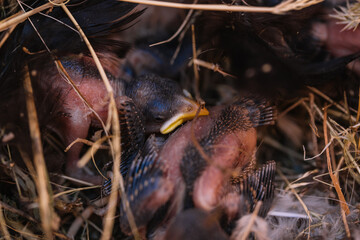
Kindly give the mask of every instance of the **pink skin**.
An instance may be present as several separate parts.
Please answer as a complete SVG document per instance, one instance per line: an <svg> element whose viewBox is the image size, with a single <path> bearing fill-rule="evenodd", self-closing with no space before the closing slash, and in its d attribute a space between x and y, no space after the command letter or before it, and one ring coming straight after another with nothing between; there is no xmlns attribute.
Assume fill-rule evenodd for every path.
<svg viewBox="0 0 360 240"><path fill-rule="evenodd" d="M191 129L193 125L195 135L198 140L206 134L209 130L208 125L217 115L217 111L210 111L210 115L205 117L200 117L194 121L189 122L183 126L170 136L167 140L165 144L161 149L159 156L160 160L163 164L163 170L167 181L171 182L174 187L174 191L170 193L167 197L167 200L171 198L172 203L166 217L164 221L166 222L179 212L178 211L181 207L185 190L185 184L183 180L182 175L180 168L180 164L183 156L184 150L191 140ZM159 201L159 206L163 205L163 201ZM159 236L164 234L160 231Z"/></svg>
<svg viewBox="0 0 360 240"><path fill-rule="evenodd" d="M172 182L177 183L182 180L182 175L180 171L180 162L183 156L184 151L185 147L189 144L189 139L191 139L191 129L193 124L193 130L198 141L206 134L207 134L209 129L208 127L211 121L216 118L218 113L214 109L221 109L217 107L218 108L212 108L209 116L201 117L186 124L170 136L166 143L162 148L160 154L161 158L165 166L166 171L168 171L168 177Z"/></svg>
<svg viewBox="0 0 360 240"><path fill-rule="evenodd" d="M313 34L325 45L327 49L333 56L337 57L341 57L353 54L360 52L360 28L358 28L354 31L355 30L342 30L346 26L343 24L337 24L338 20L330 19L327 23L323 24L324 23L317 23L313 25ZM358 59L347 66L352 69L360 76L360 65Z"/></svg>
<svg viewBox="0 0 360 240"><path fill-rule="evenodd" d="M194 185L194 191L193 200L196 207L203 209L208 211L212 209L217 205L218 199L218 194L221 190L221 188L224 183L226 178L222 171L217 166L209 165L205 170L200 177L196 181Z"/></svg>
<svg viewBox="0 0 360 240"><path fill-rule="evenodd" d="M360 30L359 28L354 31L352 30L342 30L346 26L343 24L337 24L337 20L330 20L325 24L319 24L321 23L314 24L313 30L315 35L322 41L324 42L328 50L336 57L340 57L352 54L360 51Z"/></svg>
<svg viewBox="0 0 360 240"><path fill-rule="evenodd" d="M174 191L174 186L171 182L166 179L161 179L160 188L152 194L146 198L142 200L142 204L137 208L142 209L157 209L161 206L165 204L169 199L169 198ZM138 226L140 234L142 236L141 240L146 238L146 225L140 225L142 226ZM132 231L128 232L124 232L130 235Z"/></svg>
<svg viewBox="0 0 360 240"><path fill-rule="evenodd" d="M228 185L231 170L241 171L243 166L246 165L253 156L256 146L256 130L252 128L246 131L239 130L217 136L216 144L213 145L211 151L206 153L212 158L194 184L193 199L196 207L206 210L210 210L217 206L221 206L225 208L227 213L231 217L237 214L239 198L238 194L229 192L231 188ZM196 119L187 123L170 136L159 152L158 159L161 163L163 174L161 180L160 187L147 199L142 199L142 205L139 209L157 209L170 200L170 205L162 224L162 228L158 229L155 234L154 239L162 239L164 236L164 230L169 222L182 208L186 187L180 168L186 147L193 144L192 135L199 141L209 134L209 132L224 107L215 107L210 110L210 115Z"/></svg>
<svg viewBox="0 0 360 240"><path fill-rule="evenodd" d="M253 128L246 131L237 131L232 134L229 134L219 140L218 144L213 151L212 159L214 159L213 163L206 168L202 174L196 181L194 185L194 192L193 199L196 207L206 210L210 210L217 206L221 197L224 187L228 181L231 173L229 170L234 170L237 168L241 169L244 166L251 160L256 148L256 130Z"/></svg>
<svg viewBox="0 0 360 240"><path fill-rule="evenodd" d="M239 194L234 192L231 192L222 197L219 204L220 205L225 209L229 222L232 218L233 220L239 212L239 203L241 202L241 198Z"/></svg>
<svg viewBox="0 0 360 240"><path fill-rule="evenodd" d="M41 84L42 91L54 93L61 91L61 112L65 113L54 122L54 128L58 130L63 139L65 144L68 145L78 138L83 139L87 137L90 126L101 126L99 119L95 115L85 104L70 84L59 75L55 65L51 65L34 74L36 78ZM108 111L108 95L104 83L96 76L88 76L84 77L82 72L78 72L67 68L66 70L75 85L89 104L98 115L103 122L106 122ZM92 176L85 173L77 164L83 144L81 143L76 143L67 151L65 172L68 176L95 184L101 184L103 179L99 176ZM126 97L121 95L120 86L112 81L112 86L114 89L117 102ZM79 60L79 66L84 64L93 65L91 60L87 57L78 56L74 56L74 60ZM109 64L110 68L105 70L110 71L115 67ZM121 74L115 72L113 74Z"/></svg>
<svg viewBox="0 0 360 240"><path fill-rule="evenodd" d="M227 134L218 140L217 145L213 146L212 153L212 158L213 162L207 166L195 183L194 186L193 200L196 206L205 210L210 210L217 206L221 197L223 191L223 187L229 179L231 172L223 170L231 170L240 169L248 163L254 154L256 147L256 130L252 128L246 131L236 131L231 134ZM180 169L180 162L183 156L184 149L188 145L191 138L191 129L193 124L194 135L198 141L207 134L212 121L214 121L222 108L220 107L215 107L210 110L210 115L206 117L201 117L194 121L188 123L168 138L167 142L162 149L160 155L168 172L168 178L176 186L184 185Z"/></svg>

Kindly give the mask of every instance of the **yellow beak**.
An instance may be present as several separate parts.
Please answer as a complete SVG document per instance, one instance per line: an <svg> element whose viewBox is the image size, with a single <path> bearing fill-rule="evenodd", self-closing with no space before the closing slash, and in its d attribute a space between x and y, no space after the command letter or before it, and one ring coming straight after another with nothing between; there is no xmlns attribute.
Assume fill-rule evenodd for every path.
<svg viewBox="0 0 360 240"><path fill-rule="evenodd" d="M194 119L198 110L201 106L196 102L192 99L186 98L185 101L187 102L183 105L185 105L178 113L168 120L161 126L160 131L162 134L166 134L171 132L172 131L177 127L186 121ZM209 111L204 107L202 108L201 108L199 113L198 116L204 116L209 115Z"/></svg>

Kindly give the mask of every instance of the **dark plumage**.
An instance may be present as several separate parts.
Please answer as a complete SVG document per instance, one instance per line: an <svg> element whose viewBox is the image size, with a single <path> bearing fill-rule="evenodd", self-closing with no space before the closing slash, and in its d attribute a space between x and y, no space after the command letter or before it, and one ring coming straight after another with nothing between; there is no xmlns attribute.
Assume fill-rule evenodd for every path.
<svg viewBox="0 0 360 240"><path fill-rule="evenodd" d="M345 31L346 24L339 24L338 20L332 19L328 19L324 22L319 22L313 25L312 30L314 35L318 40L319 42L332 56L340 58L344 58L348 56L359 56L360 52L360 45L357 40L359 37L360 32L358 28L354 29L346 29ZM357 59L353 64L349 64L349 66L359 77L360 73L359 60Z"/></svg>
<svg viewBox="0 0 360 240"><path fill-rule="evenodd" d="M220 206L210 212L196 208L188 209L174 217L166 229L164 235L164 239L229 239L229 235L231 235L237 220L243 216L252 212L259 201L263 202L259 212L257 216L265 217L270 208L273 199L274 189L273 183L275 174L275 162L269 162L253 173L250 173L239 182L233 183L230 187L235 189L235 191L231 191L223 200ZM160 230L157 234L160 235Z"/></svg>
<svg viewBox="0 0 360 240"><path fill-rule="evenodd" d="M60 110L62 114L54 121L53 128L57 129L59 133L63 138L66 146L78 138L86 138L90 127L101 127L100 120L106 123L108 114L108 103L107 92L94 66L92 66L92 60L85 56L72 56L61 60L70 77L83 97L93 110L86 106L75 90L58 74L55 66L51 61L47 64L37 64L32 65L32 80L38 82L40 87L39 91L60 92ZM122 112L124 107L123 102L133 101L132 111L128 111L127 115L139 115L138 122L142 122L142 125L132 127L134 135L128 139L125 135L123 141L132 141L132 138L139 140L144 138L145 133L153 133L157 132L168 133L174 129L183 122L194 117L199 105L193 100L185 96L178 83L169 79L164 79L154 75L149 75L137 78L127 82L115 77L107 71L114 91L114 96L116 100L119 112ZM82 143L77 143L67 152L67 164L66 171L70 176L80 178L89 181L86 176L81 176L81 170L77 168L76 164L82 147ZM202 109L200 115L207 114L207 109ZM130 118L136 118L136 116L127 116L123 119ZM137 141L136 146L141 147L141 143ZM101 179L92 181L100 183Z"/></svg>
<svg viewBox="0 0 360 240"><path fill-rule="evenodd" d="M128 234L132 233L128 222L125 208L130 208L135 218L135 222L137 227L142 234L146 234L146 228L149 222L153 219L154 215L159 209L163 205L169 200L169 196L173 193L174 189L173 183L164 177L164 173L162 169L161 164L158 159L159 155L159 150L156 144L154 135L151 135L147 141L138 158L134 160L127 176L125 185L128 202L123 201L120 207L120 223L121 229L124 233Z"/></svg>
<svg viewBox="0 0 360 240"><path fill-rule="evenodd" d="M242 178L254 168L254 156L256 145L256 132L255 127L273 123L273 109L263 102L246 98L236 101L230 105L211 109L209 116L199 118L185 125L172 135L158 151L154 136L147 140L146 148L133 163L125 182L129 203L123 203L132 210L139 229L146 233L148 224L155 225L168 220L181 209L195 207L210 211L221 204L221 199L231 191L228 187L231 175L236 176L236 179ZM124 209L122 204L121 211L121 228L126 233L131 233ZM195 138L204 153L200 153L193 142ZM167 209L160 215L156 211L163 211ZM192 130L194 135L192 140ZM207 155L206 159L203 154Z"/></svg>
<svg viewBox="0 0 360 240"><path fill-rule="evenodd" d="M181 172L184 178L189 194L195 206L209 210L218 204L223 181L226 181L230 176L237 177L245 174L254 167L255 163L256 135L256 127L273 123L274 117L273 109L262 100L250 99L245 98L238 100L226 107L222 108L214 109L212 117L205 120L199 119L199 123L195 122L194 131L198 141L206 156L200 154L198 150L194 144L189 144L185 147L180 166ZM199 126L210 126L206 133Z"/></svg>
<svg viewBox="0 0 360 240"><path fill-rule="evenodd" d="M40 109L39 115L45 116L51 120L47 127L57 134L66 146L78 138L85 139L88 135L90 127L101 128L101 122L107 122L108 112L108 94L93 60L89 55L86 46L81 41L78 34L72 29L44 16L36 15L33 19L51 53L42 51L45 47L39 43L38 37L27 21L13 33L10 44L5 47L7 53L1 59L1 64L6 66L2 72L3 79L0 84L4 91L17 92L21 85L24 64L28 64L31 75L31 79L35 87L35 95L50 98L49 104L53 104L56 111L49 113ZM114 90L114 97L120 114L122 114L123 136L124 147L128 147L124 152L123 173L126 173L127 165L136 154L137 150L143 145L145 134L156 132L168 133L185 121L194 117L199 105L189 97L185 95L179 85L173 80L161 78L156 75L147 75L134 79L128 78L124 64L124 57L130 45L115 39L114 35L125 28L140 15L142 11L130 13L136 5L109 0L100 2L94 1L76 2L70 9L89 38L97 53ZM83 143L76 143L66 154L66 173L70 176L95 183L101 183L101 178L89 176L77 167L77 163ZM50 16L69 24L69 20L60 8L55 7ZM54 61L59 60L67 73L63 73ZM9 118L5 116L0 122L1 126L6 125ZM23 47L36 55L32 56L22 52ZM208 113L206 109L201 109L200 116ZM92 16L93 12L98 12L96 19ZM7 105L13 104L5 99ZM74 87L68 83L73 81ZM14 44L17 48L13 51ZM23 60L20 65L19 59Z"/></svg>
<svg viewBox="0 0 360 240"><path fill-rule="evenodd" d="M153 133L157 132L168 133L185 121L194 118L199 106L195 101L190 98L185 96L183 91L180 87L178 83L155 75L145 75L137 78L133 81L128 82L125 87L125 94L133 99L136 105L141 109L145 119L146 125L145 125L147 133ZM200 116L209 114L206 109L202 108L199 114ZM167 122L166 121L171 119L171 121Z"/></svg>
<svg viewBox="0 0 360 240"><path fill-rule="evenodd" d="M137 5L131 3L112 1L102 1L88 0L86 1L76 0L67 5L70 11L83 30L85 34L95 46L95 50L104 52L104 47L110 47L110 51L116 54L113 50L120 46L119 50L124 55L125 46L129 46L128 44L122 45L118 45L122 42L110 41L112 34L123 30L130 26L133 22L142 12L130 13ZM74 54L87 52L87 48L81 37L64 11L58 6L54 6L52 10L45 12L46 15L37 14L30 17L30 19L46 44L51 51L63 52ZM31 52L37 52L45 50L45 47L29 21L25 21L16 31L20 36L17 43L25 47ZM25 11L27 11L47 3L47 1L31 1L24 1L24 3L31 6L24 5ZM110 42L104 42L107 38ZM90 16L96 15L96 18Z"/></svg>
<svg viewBox="0 0 360 240"><path fill-rule="evenodd" d="M325 3L319 4L297 11L281 15L262 13L228 13L204 11L195 24L197 31L197 45L202 53L198 59L218 64L223 67L224 71L236 77L236 79L226 79L234 88L253 92L276 99L283 97L287 98L300 93L306 85L321 86L337 80L342 81L347 74L346 65L360 56L354 51L338 56L331 55L334 49L325 49L317 37L313 33L313 24L319 21L326 21L327 15L332 8L330 1ZM272 1L250 0L246 4L258 6L272 5ZM340 51L342 43L347 42L351 45L350 40L341 41L341 37L334 37L326 40L327 44L336 45L330 41L336 40ZM245 5L242 0L236 1L218 1L219 3L224 2L235 5ZM207 1L202 2L214 3L214 1ZM338 31L336 36L341 36Z"/></svg>
<svg viewBox="0 0 360 240"><path fill-rule="evenodd" d="M265 217L270 209L273 200L275 187L274 184L276 169L276 163L273 161L269 161L264 165L253 173L248 174L247 176L243 178L238 181L233 181L231 186L235 188L235 191L241 193L245 197L248 204L247 208L244 213L248 212L252 212L255 208L256 204L260 201L262 201L262 205L259 211L258 216Z"/></svg>

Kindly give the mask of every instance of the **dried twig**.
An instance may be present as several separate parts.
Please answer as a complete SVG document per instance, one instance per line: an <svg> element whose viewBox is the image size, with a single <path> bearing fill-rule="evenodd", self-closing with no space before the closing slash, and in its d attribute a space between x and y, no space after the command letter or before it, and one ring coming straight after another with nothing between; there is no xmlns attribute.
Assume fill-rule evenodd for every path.
<svg viewBox="0 0 360 240"><path fill-rule="evenodd" d="M109 137L105 136L91 144L91 148L85 153L77 163L77 166L80 167L84 167L88 162L93 155L100 149L107 149L110 147L104 146L103 147L102 143L111 138ZM72 144L76 141L76 142L79 141L83 142L83 139L76 139ZM68 150L71 145L70 145L67 148Z"/></svg>
<svg viewBox="0 0 360 240"><path fill-rule="evenodd" d="M301 99L297 101L293 104L278 115L277 118L279 119L284 116L289 112L294 109L298 106L303 102L309 99L307 98L301 98Z"/></svg>
<svg viewBox="0 0 360 240"><path fill-rule="evenodd" d="M246 227L244 231L244 233L241 237L241 240L246 240L248 237L251 231L251 229L254 223L259 211L262 204L262 203L260 200L256 205L254 210L249 221L249 222Z"/></svg>
<svg viewBox="0 0 360 240"><path fill-rule="evenodd" d="M341 214L345 229L346 235L348 239L351 239L351 235L347 220L345 212L342 208L340 211L341 211Z"/></svg>
<svg viewBox="0 0 360 240"><path fill-rule="evenodd" d="M360 173L360 166L356 164L356 161L349 151L346 151L345 145L342 141L343 139L335 136L339 136L339 133L335 131L335 130L328 121L327 123L327 127L329 128L331 134L337 141L340 145L345 151L344 152L345 159L348 159L351 164L353 164L354 167L357 171L359 175ZM315 103L314 108L319 116L320 116L322 119L324 115L323 114L316 104ZM328 119L332 121L331 122L335 123L336 122L330 119ZM349 169L350 171L352 170L350 169Z"/></svg>
<svg viewBox="0 0 360 240"><path fill-rule="evenodd" d="M184 20L178 29L171 37L166 40L156 43L149 45L149 47L157 46L162 44L167 43L171 41L177 37L184 29L188 23L192 16L194 11L192 8L188 13ZM197 3L198 1L199 0L195 0L194 3Z"/></svg>
<svg viewBox="0 0 360 240"><path fill-rule="evenodd" d="M11 34L16 27L16 25L14 25L10 27L8 31L7 31L3 37L0 42L0 48L1 48Z"/></svg>
<svg viewBox="0 0 360 240"><path fill-rule="evenodd" d="M218 64L211 63L198 59L194 59L193 62L194 66L195 65L201 66L219 73L225 77L228 77L237 78L237 77L226 72L222 70Z"/></svg>
<svg viewBox="0 0 360 240"><path fill-rule="evenodd" d="M54 199L59 197L63 195L70 194L72 193L81 191L86 190L98 188L101 186L89 186L91 187L87 187L72 189L58 193L53 196Z"/></svg>
<svg viewBox="0 0 360 240"><path fill-rule="evenodd" d="M307 161L315 159L321 156L326 150L327 149L329 148L332 143L334 138L331 138L330 142L324 147L320 153L312 157L308 158L306 158L306 151L304 146L303 145L304 157L304 161Z"/></svg>
<svg viewBox="0 0 360 240"><path fill-rule="evenodd" d="M339 104L334 101L326 95L317 89L313 87L308 86L308 88L316 94L320 96L326 100L330 103L335 106L344 113L347 114L347 112L345 108ZM356 119L352 116L351 115L351 119L354 123Z"/></svg>
<svg viewBox="0 0 360 240"><path fill-rule="evenodd" d="M93 206L89 206L82 212L80 216L77 217L71 225L67 233L67 236L73 239L83 223L85 221L90 218L90 217L94 211L94 207Z"/></svg>
<svg viewBox="0 0 360 240"><path fill-rule="evenodd" d="M340 187L338 179L337 179L333 173L332 168L331 162L329 149L327 147L326 149L326 153L328 169L330 176L331 179L334 185L336 191L338 195L340 201L340 205L343 210L346 214L349 214L350 212L348 205L347 206L346 201ZM324 110L323 125L324 137L325 145L329 144L328 143L327 122L327 108L326 106Z"/></svg>
<svg viewBox="0 0 360 240"><path fill-rule="evenodd" d="M194 76L195 80L194 83L194 87L195 97L198 102L200 100L199 83L200 79L198 70L196 65L194 64L193 63ZM195 33L195 29L194 25L191 25L192 35L192 43L193 57L193 61L194 63L197 59L196 44Z"/></svg>
<svg viewBox="0 0 360 240"><path fill-rule="evenodd" d="M34 234L32 231L22 224L20 222L8 220L8 228L20 234L23 238L33 240L37 240L44 239L42 236Z"/></svg>
<svg viewBox="0 0 360 240"><path fill-rule="evenodd" d="M72 142L72 143L68 145L64 151L65 152L67 152L73 145L77 143L81 143L86 145L94 147L96 149L104 149L109 150L109 147L107 146L101 145L102 143L108 139L108 137L106 136L100 139L95 142L90 141L86 139L78 138ZM79 164L78 162L78 166L85 166L86 164L87 163L83 163ZM96 150L95 151L96 153Z"/></svg>
<svg viewBox="0 0 360 240"><path fill-rule="evenodd" d="M358 99L358 106L356 119L356 123L359 123L360 115L360 86L358 90L358 96L359 94ZM360 139L359 137L358 142L357 149L360 150ZM354 130L357 131L358 127Z"/></svg>
<svg viewBox="0 0 360 240"><path fill-rule="evenodd" d="M3 209L11 212L22 217L26 218L26 219L35 223L39 223L34 218L20 210L13 207L5 203L0 201L0 207L4 208Z"/></svg>
<svg viewBox="0 0 360 240"><path fill-rule="evenodd" d="M338 20L339 20L338 24L343 24L345 25L342 31L347 30L351 30L355 31L360 23L360 3L356 2L351 4L348 1L346 7L340 6L339 9L334 9L335 13L330 15L330 17L334 18Z"/></svg>
<svg viewBox="0 0 360 240"><path fill-rule="evenodd" d="M113 89L99 60L95 52L88 39L81 28L68 9L65 4L60 4L62 8L76 27L83 38L90 52L99 71L101 77L105 85L110 100L109 105L108 122L111 123L112 128L114 136L113 137L112 142L109 143L112 151L114 162L113 167L114 177L108 206L109 208L107 214L105 218L104 230L101 239L103 240L110 239L111 237L114 221L115 212L117 204L118 194L119 187L125 202L127 200L124 189L123 183L123 179L119 171L120 168L121 154L120 129L118 116L117 109L114 97L114 93ZM131 228L136 239L139 236L132 214L129 209L127 214Z"/></svg>
<svg viewBox="0 0 360 240"><path fill-rule="evenodd" d="M237 6L222 4L191 4L168 2L164 1L142 0L120 0L122 1L147 5L175 8L184 9L204 10L209 11L213 11L236 12L258 12L278 14L283 14L290 11L296 10L300 10L307 7L317 4L324 0L289 0L277 5L273 7L267 7L245 6Z"/></svg>
<svg viewBox="0 0 360 240"><path fill-rule="evenodd" d="M92 146L91 147L81 158L77 163L77 166L81 168L82 167L83 167L87 164L90 159L92 159L94 165L97 171L103 178L107 180L107 179L102 173L99 169L96 163L94 156L96 152L100 149L109 149L109 147L105 146L102 145L102 143L110 139L112 137L108 136L105 136L103 137L95 142L95 143L88 141L84 139L77 139L67 147L65 151L66 151L76 142L85 142Z"/></svg>
<svg viewBox="0 0 360 240"><path fill-rule="evenodd" d="M290 183L280 170L277 170L277 171L280 176L285 182L287 184L291 191L295 196L298 200L304 209L307 215L309 220L308 230L308 235L307 239L310 239L311 224L312 220L310 213L306 205L298 194L295 190L291 185Z"/></svg>
<svg viewBox="0 0 360 240"><path fill-rule="evenodd" d="M2 203L1 205L0 203L0 229L3 235L5 240L11 240L11 238L7 228L3 213Z"/></svg>
<svg viewBox="0 0 360 240"><path fill-rule="evenodd" d="M77 184L81 184L87 186L93 186L95 185L89 182L87 182L74 178L64 175L60 174L54 174L52 175L57 176L63 179L73 182Z"/></svg>
<svg viewBox="0 0 360 240"><path fill-rule="evenodd" d="M39 128L37 115L31 83L29 72L27 66L25 66L25 70L24 85L28 115L32 149L33 150L35 167L37 175L37 179L34 179L36 184L39 197L39 201L40 213L42 222L42 226L46 236L48 239L52 238L52 230L54 226L51 226L55 218L55 214L53 208L51 198L51 188L49 184L49 180L48 176L42 148L41 137Z"/></svg>
<svg viewBox="0 0 360 240"><path fill-rule="evenodd" d="M15 17L11 16L4 20L0 22L0 32L1 32L7 29L24 21L29 17L42 11L52 7L55 6L51 3L46 3L46 4L22 14L17 13L17 16ZM61 2L61 0L56 1L59 2Z"/></svg>

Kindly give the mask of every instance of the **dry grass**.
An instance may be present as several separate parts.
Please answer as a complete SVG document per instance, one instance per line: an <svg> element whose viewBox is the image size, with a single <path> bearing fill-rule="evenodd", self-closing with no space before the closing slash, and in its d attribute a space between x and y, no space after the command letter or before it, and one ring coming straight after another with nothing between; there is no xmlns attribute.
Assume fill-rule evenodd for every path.
<svg viewBox="0 0 360 240"><path fill-rule="evenodd" d="M266 7L244 6L240 6L220 4L192 4L178 3L162 1L140 0L121 0L121 1L141 4L155 6L174 8L185 9L197 10L212 11L235 12L251 12L264 13L283 14L290 11L299 10L306 8L319 3L324 0L289 0L277 5L273 7Z"/></svg>
<svg viewBox="0 0 360 240"><path fill-rule="evenodd" d="M343 29L344 30L351 30L355 31L357 28L360 22L360 2L356 2L351 4L349 3L348 2L346 7L341 6L339 9L335 9L335 13L331 15L330 16L338 20L339 20L338 24L343 24L345 25Z"/></svg>
<svg viewBox="0 0 360 240"><path fill-rule="evenodd" d="M34 163L36 172L36 176L34 179L37 187L39 207L42 226L46 238L49 239L52 237L52 230L58 230L58 223L53 221L58 220L54 212L52 202L52 193L51 188L49 184L49 179L47 171L42 147L40 131L38 123L38 119L37 114L29 72L26 65L24 81L24 85L29 122L29 126L33 153Z"/></svg>
<svg viewBox="0 0 360 240"><path fill-rule="evenodd" d="M316 236L324 236L327 232L325 225L329 229L335 229L335 226L327 226L326 216L331 212L330 208L329 201L336 201L340 206L336 211L336 217L342 221L342 225L337 230L341 236L350 238L351 232L349 229L349 224L353 227L360 223L355 220L353 216L359 216L359 201L358 188L360 172L359 169L359 137L357 133L358 118L356 116L358 111L347 111L348 107L342 103L336 103L322 92L317 89L311 88L310 90L322 98L315 97L315 101L310 102L310 98L306 99L301 99L291 106L292 111L284 110L290 115L295 114L295 109L303 106L305 110L310 110L310 105L313 104L314 112L307 112L314 115L306 117L311 124L311 119L316 119L314 129L309 125L308 129L303 129L303 133L312 132L316 135L316 143L321 152L316 153L314 157L305 158L307 163L317 168L299 177L294 176L294 179L291 184L283 175L282 177L288 187L281 190L279 194L280 199L287 194L294 194L300 203L298 209L303 208L307 214L301 217L298 216L300 210L291 214L292 210L284 210L288 207L279 205L276 210L283 209L283 213L279 215L274 215L289 219L288 221L301 221L298 219L305 219L308 224L308 228L301 228L297 233L300 238L305 236L309 239ZM322 212L320 216L314 213L317 209L307 201L301 200L305 197L324 198L323 202L328 208L327 212ZM323 134L315 133L315 129L323 130ZM284 171L289 173L293 170L282 167ZM343 123L341 125L333 119L337 119ZM328 138L328 131L330 134L330 142ZM320 194L317 190L324 191ZM286 233L279 229L278 232ZM320 164L317 163L320 156ZM288 228L292 228L289 222ZM308 138L309 143L311 142L311 138ZM288 174L287 178L292 177ZM303 103L301 106L299 101ZM322 104L320 108L318 104Z"/></svg>
<svg viewBox="0 0 360 240"><path fill-rule="evenodd" d="M69 239L75 236L80 236L89 239L93 238L110 239L115 237L118 232L113 230L120 189L121 197L126 200L122 177L120 173L121 149L120 128L113 90L99 61L87 38L78 24L61 0L56 2L65 11L82 36L89 49L108 92L109 102L109 121L103 124L105 132L111 131L113 135L104 138L93 144L91 148L79 163L85 165L104 141L108 141L113 161L113 183L110 198L91 201L85 193L95 187L81 188L69 187L68 183L61 186L50 182L43 157L38 124L35 107L33 102L31 85L29 76L25 77L24 87L27 94L27 106L29 118L34 156L34 165L30 162L30 157L20 150L27 167L26 172L11 161L11 152L6 156L1 156L0 160L18 193L19 201L26 204L26 212L18 206L14 200L6 198L0 193L0 222L1 232L5 239L11 239L12 235L21 236L27 239L39 239L48 238ZM306 139L317 149L325 149L321 153L326 152L326 165L322 162L323 156L318 150L311 152L316 157L307 159L301 157L303 153L292 149L282 142L268 137L264 142L265 150L269 148L276 151L281 152L290 157L301 158L305 170L310 164L314 170L305 175L297 176L292 169L282 166L281 171L284 176L277 181L279 191L294 194L307 214L307 228L297 231L298 236L305 236L310 239L315 229L321 226L322 222L314 224L311 219L322 219L308 208L306 201L302 201L302 197L313 194L312 186L325 190L326 198L340 203L341 208L337 209L343 223L342 230L349 239L352 233L350 226L360 223L347 217L352 214L358 214L360 199L357 190L360 183L360 140L358 132L360 125L359 119L360 113L359 108L355 111L349 108L345 100L338 102L334 101L321 91L314 88L309 88L309 97L300 98L281 111L279 118L291 116L296 116L309 121L310 127L302 129L304 134L312 136ZM274 7L264 7L188 4L169 3L161 1L128 1L159 6L198 10L203 10L239 12L263 12L279 14L302 9L318 3L323 0L286 1ZM6 36L0 41L0 48L16 26L32 15L53 7L53 3L50 2L26 13L18 13L0 22L0 31L8 31ZM349 23L345 29L356 29L359 23L358 3L338 10L335 17L341 21ZM196 76L198 66L202 66L225 76L230 76L217 65L196 59L196 47L194 38L194 71ZM244 233L238 239L246 239L256 218L257 206L255 211L252 215ZM127 213L135 239L140 239L139 234L129 208ZM299 116L294 111L304 107L308 115ZM174 36L178 35L188 23L188 19ZM199 83L199 76L194 83L196 90ZM299 215L294 214L293 218L299 219ZM61 219L63 225L58 225ZM198 91L197 98L201 99Z"/></svg>

